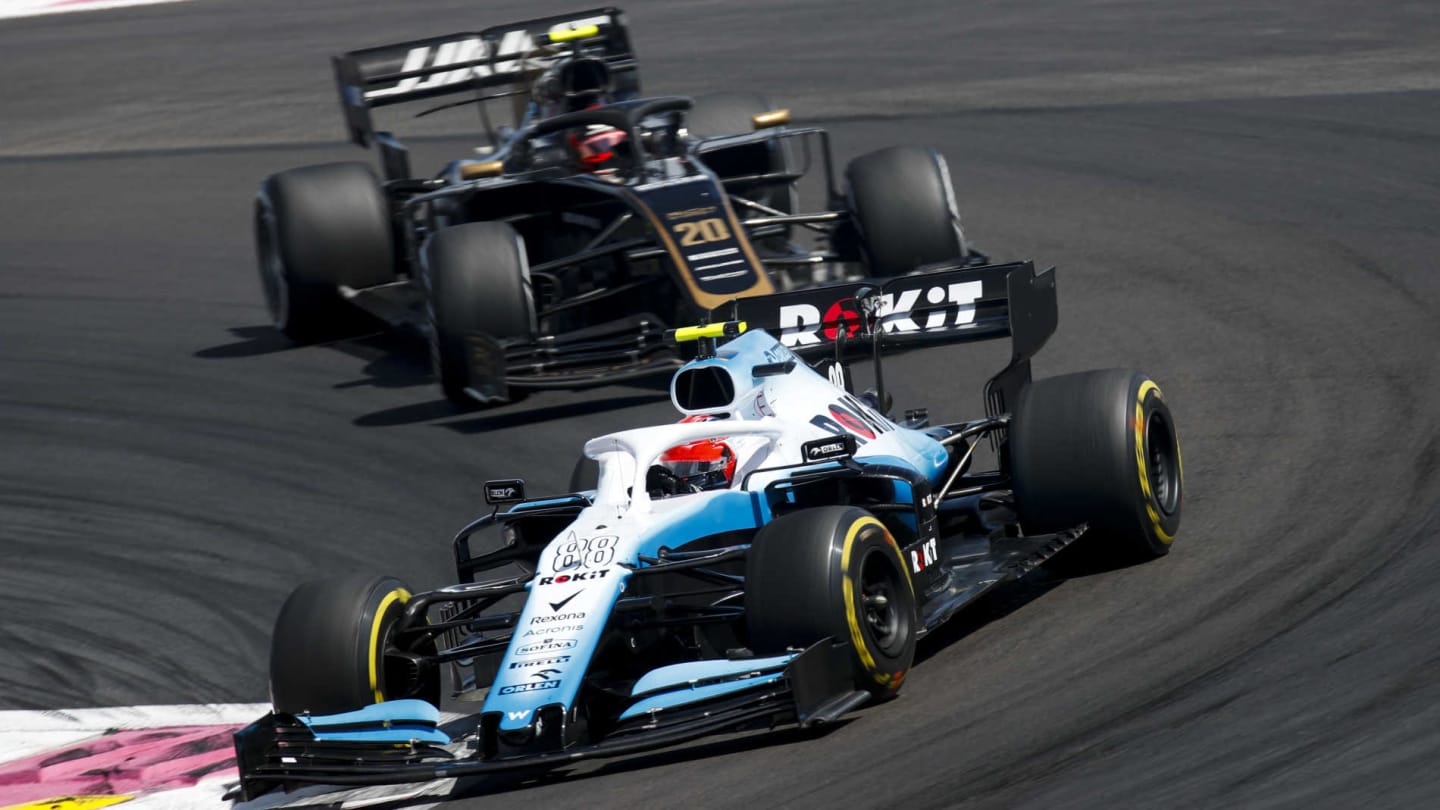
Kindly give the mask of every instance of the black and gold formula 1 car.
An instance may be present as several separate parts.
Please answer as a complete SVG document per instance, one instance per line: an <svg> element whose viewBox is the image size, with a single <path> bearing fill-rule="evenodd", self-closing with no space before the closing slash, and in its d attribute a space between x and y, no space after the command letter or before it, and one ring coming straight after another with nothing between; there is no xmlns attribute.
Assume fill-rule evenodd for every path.
<svg viewBox="0 0 1440 810"><path fill-rule="evenodd" d="M851 160L837 185L826 131L789 125L789 111L772 109L763 96L733 93L700 98L644 97L624 17L618 9L605 8L344 53L333 60L348 132L355 144L378 149L383 181L363 162L314 165L281 172L264 180L256 200L255 229L262 287L275 325L296 340L326 339L355 307L428 336L435 371L448 398L464 405L510 401L529 389L581 387L671 371L683 361L663 334L728 300L826 283L903 275L931 264L985 264L963 238L948 169L937 151L915 147L888 148ZM490 144L421 178L412 173L408 150L392 133L374 128L376 108L440 99L418 113L477 107ZM799 182L808 175L824 201L822 211L799 211ZM506 113L511 125L497 125L492 106Z"/></svg>

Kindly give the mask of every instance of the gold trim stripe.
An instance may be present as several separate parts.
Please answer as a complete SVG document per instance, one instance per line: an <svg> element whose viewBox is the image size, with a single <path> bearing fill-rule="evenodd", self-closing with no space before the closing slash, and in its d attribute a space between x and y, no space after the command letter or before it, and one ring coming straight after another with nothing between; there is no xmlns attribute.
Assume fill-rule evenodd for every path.
<svg viewBox="0 0 1440 810"><path fill-rule="evenodd" d="M749 261L752 269L758 275L758 282L747 289L733 294L719 295L708 293L700 289L688 262L675 244L669 230L661 221L653 209L635 192L627 189L622 192L631 199L634 207L643 213L658 234L664 248L675 264L678 272L696 304L708 311L734 298L771 294L775 290L767 273L756 257L726 198L725 203L726 216L732 228L732 237Z"/></svg>

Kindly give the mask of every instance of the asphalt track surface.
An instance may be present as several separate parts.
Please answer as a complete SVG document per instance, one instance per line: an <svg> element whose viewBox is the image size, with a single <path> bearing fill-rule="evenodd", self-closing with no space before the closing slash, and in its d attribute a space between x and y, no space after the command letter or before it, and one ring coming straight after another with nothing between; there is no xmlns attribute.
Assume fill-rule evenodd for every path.
<svg viewBox="0 0 1440 810"><path fill-rule="evenodd" d="M685 93L732 87L766 90L803 120L830 125L842 158L895 142L934 144L948 155L970 235L992 254L1060 265L1061 328L1035 364L1040 376L1109 365L1147 369L1171 400L1184 448L1188 490L1183 530L1173 555L1142 567L1041 575L1001 590L927 641L902 697L809 740L793 733L723 738L652 756L587 766L556 782L483 784L454 807L549 805L1104 807L1416 807L1440 803L1440 394L1440 10L1429 4L1385 2L1020 2L876 4L846 0L769 5L736 1L630 4L649 89ZM482 479L522 474L536 491L560 489L580 441L601 432L672 418L652 387L549 393L494 411L458 415L440 401L416 346L378 336L297 349L266 326L247 230L252 190L267 172L346 156L325 57L333 51L566 9L556 3L199 2L0 22L6 76L0 107L0 709L264 700L268 629L287 591L304 579L344 569L394 573L422 588L447 582L450 533L479 510ZM926 405L942 420L979 412L978 384L1003 361L1001 346L907 355L888 373L899 407Z"/></svg>

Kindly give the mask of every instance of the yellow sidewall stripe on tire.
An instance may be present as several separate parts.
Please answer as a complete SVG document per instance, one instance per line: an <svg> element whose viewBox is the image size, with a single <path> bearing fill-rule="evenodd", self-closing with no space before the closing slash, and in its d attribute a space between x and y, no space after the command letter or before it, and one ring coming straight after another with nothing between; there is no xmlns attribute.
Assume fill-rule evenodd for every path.
<svg viewBox="0 0 1440 810"><path fill-rule="evenodd" d="M850 575L850 558L855 539L863 528L872 524L879 528L890 545L896 549L898 558L898 547L890 533L878 519L867 516L852 523L847 531L842 552L842 582L847 621L852 644L866 669L878 685L890 686L894 677L891 673L878 672L876 662L865 641L855 603L854 584ZM913 589L908 570L902 557L899 561L907 586ZM904 673L896 673L902 678Z"/></svg>
<svg viewBox="0 0 1440 810"><path fill-rule="evenodd" d="M1163 399L1163 395L1157 384L1146 378L1138 389L1134 412L1133 427L1135 446L1135 456L1139 478L1140 487L1145 497L1145 509L1157 536L1164 544L1171 544L1174 536L1166 532L1162 526L1160 516L1151 503L1154 499L1149 480L1145 450L1145 421L1143 406L1147 394L1153 391L1157 398Z"/></svg>
<svg viewBox="0 0 1440 810"><path fill-rule="evenodd" d="M38 801L4 806L1 810L87 810L106 807L129 801L134 797L128 795L71 795Z"/></svg>
<svg viewBox="0 0 1440 810"><path fill-rule="evenodd" d="M369 686L374 695L375 703L383 703L384 697L379 682L378 664L380 653L379 647L382 624L387 610L391 604L398 600L402 605L408 602L411 597L409 590L401 588L392 590L382 599L376 611L372 624L369 641Z"/></svg>

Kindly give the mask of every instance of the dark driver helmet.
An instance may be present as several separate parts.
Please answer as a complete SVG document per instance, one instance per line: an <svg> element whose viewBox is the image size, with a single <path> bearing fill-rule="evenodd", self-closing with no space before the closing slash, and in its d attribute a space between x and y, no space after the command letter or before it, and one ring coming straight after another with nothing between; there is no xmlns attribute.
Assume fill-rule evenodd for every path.
<svg viewBox="0 0 1440 810"><path fill-rule="evenodd" d="M579 163L581 169L587 171L600 171L617 168L621 150L628 138L624 131L606 126L587 127L584 134L571 134L568 138L568 143Z"/></svg>
<svg viewBox="0 0 1440 810"><path fill-rule="evenodd" d="M602 60L589 57L574 56L561 58L547 68L535 85L534 96L548 115L577 111L608 102L611 96L613 84L610 69Z"/></svg>

